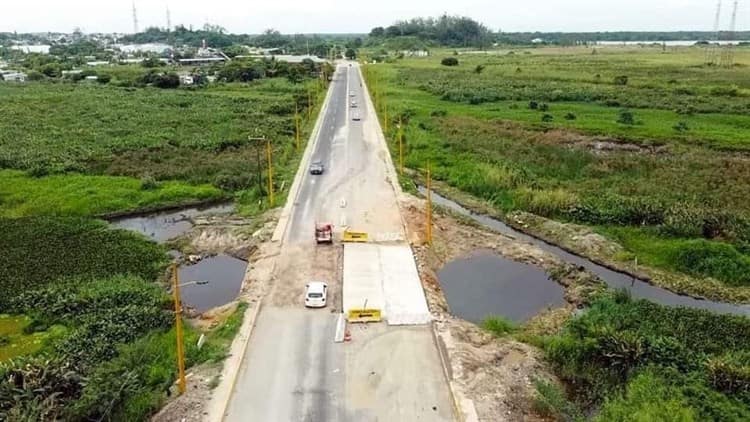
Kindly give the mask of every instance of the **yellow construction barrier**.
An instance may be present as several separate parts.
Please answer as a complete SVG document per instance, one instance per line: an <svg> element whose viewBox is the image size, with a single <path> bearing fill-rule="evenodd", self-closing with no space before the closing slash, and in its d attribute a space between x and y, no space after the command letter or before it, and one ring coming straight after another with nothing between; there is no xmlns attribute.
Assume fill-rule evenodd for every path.
<svg viewBox="0 0 750 422"><path fill-rule="evenodd" d="M368 242L368 234L365 232L358 232L346 230L343 232L343 236L342 240L345 242L358 242L363 243Z"/></svg>
<svg viewBox="0 0 750 422"><path fill-rule="evenodd" d="M363 322L380 322L382 318L381 310L377 309L353 309L349 310L347 319L350 323Z"/></svg>

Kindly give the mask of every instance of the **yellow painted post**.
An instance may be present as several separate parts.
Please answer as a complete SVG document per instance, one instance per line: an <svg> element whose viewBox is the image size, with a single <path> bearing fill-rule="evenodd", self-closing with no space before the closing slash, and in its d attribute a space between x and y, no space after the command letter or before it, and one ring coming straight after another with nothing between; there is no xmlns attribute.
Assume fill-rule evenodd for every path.
<svg viewBox="0 0 750 422"><path fill-rule="evenodd" d="M300 126L298 108L296 101L295 102L295 129L296 145L296 149L298 153L300 150Z"/></svg>
<svg viewBox="0 0 750 422"><path fill-rule="evenodd" d="M430 166L428 163L427 170L427 192L426 227L426 240L428 245L432 247L432 212L431 189L431 175Z"/></svg>
<svg viewBox="0 0 750 422"><path fill-rule="evenodd" d="M404 164L403 159L403 128L402 119L403 118L399 117L399 129L398 133L399 151L399 165L400 175L403 175Z"/></svg>
<svg viewBox="0 0 750 422"><path fill-rule="evenodd" d="M308 88L307 92L308 96L308 120L312 119L311 118L313 104L312 106L312 97L310 89Z"/></svg>
<svg viewBox="0 0 750 422"><path fill-rule="evenodd" d="M272 156L270 140L267 140L267 149L268 171L268 180L269 200L269 204L272 208L274 205L274 200L273 179Z"/></svg>
<svg viewBox="0 0 750 422"><path fill-rule="evenodd" d="M387 103L384 99L383 103L384 111L384 128L386 135L388 132L388 116Z"/></svg>
<svg viewBox="0 0 750 422"><path fill-rule="evenodd" d="M186 385L185 370L183 336L181 315L182 317L182 310L180 297L178 273L176 264L173 264L172 268L173 274L173 291L175 307L175 317L177 352L178 374L178 390L181 395L186 391Z"/></svg>

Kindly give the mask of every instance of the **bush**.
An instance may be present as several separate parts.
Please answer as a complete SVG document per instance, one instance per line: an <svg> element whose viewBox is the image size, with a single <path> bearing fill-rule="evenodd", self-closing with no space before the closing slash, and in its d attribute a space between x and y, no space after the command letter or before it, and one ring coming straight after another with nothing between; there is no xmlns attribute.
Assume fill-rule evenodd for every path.
<svg viewBox="0 0 750 422"><path fill-rule="evenodd" d="M532 407L539 415L548 418L559 421L576 421L583 420L583 415L579 408L573 403L567 400L564 392L561 387L551 382L540 379L533 380L536 391L536 395L534 399Z"/></svg>
<svg viewBox="0 0 750 422"><path fill-rule="evenodd" d="M577 119L577 117L574 113L570 112L569 112L565 114L564 118L567 120L572 121Z"/></svg>
<svg viewBox="0 0 750 422"><path fill-rule="evenodd" d="M678 132L684 132L689 131L689 127L687 123L683 121L680 121L673 126L673 129Z"/></svg>
<svg viewBox="0 0 750 422"><path fill-rule="evenodd" d="M148 175L141 177L141 190L154 190L158 188L159 186L158 182L156 180L153 176Z"/></svg>
<svg viewBox="0 0 750 422"><path fill-rule="evenodd" d="M750 257L742 254L733 246L728 244L714 241L694 240L675 253L673 260L678 270L697 276L712 277L731 285L737 286L750 285Z"/></svg>
<svg viewBox="0 0 750 422"><path fill-rule="evenodd" d="M480 64L475 67L474 72L476 74L481 74L485 68L485 66Z"/></svg>
<svg viewBox="0 0 750 422"><path fill-rule="evenodd" d="M555 119L554 118L551 114L548 114L546 113L542 115L541 120L543 122L551 122Z"/></svg>
<svg viewBox="0 0 750 422"><path fill-rule="evenodd" d="M618 115L617 123L628 125L633 125L635 124L635 120L634 116L632 112L626 109L621 109Z"/></svg>
<svg viewBox="0 0 750 422"><path fill-rule="evenodd" d="M532 110L536 110L539 108L539 104L535 101L531 100L533 101L529 101L528 106L528 108Z"/></svg>
<svg viewBox="0 0 750 422"><path fill-rule="evenodd" d="M594 421L608 422L651 421L662 421L687 422L700 420L694 409L689 406L686 399L678 388L671 387L662 379L652 372L646 371L633 379L627 386L626 392L606 401Z"/></svg>
<svg viewBox="0 0 750 422"><path fill-rule="evenodd" d="M614 85L623 86L627 85L629 80L628 76L624 75L619 75L621 76L616 76L613 80Z"/></svg>
<svg viewBox="0 0 750 422"><path fill-rule="evenodd" d="M545 112L549 111L549 105L546 103L541 103L538 108L539 110L540 111Z"/></svg>
<svg viewBox="0 0 750 422"><path fill-rule="evenodd" d="M482 328L488 331L497 337L503 337L517 330L516 324L509 320L501 316L492 316L486 318L482 323Z"/></svg>
<svg viewBox="0 0 750 422"><path fill-rule="evenodd" d="M457 66L459 63L458 59L454 57L446 57L441 60L441 64L445 66Z"/></svg>

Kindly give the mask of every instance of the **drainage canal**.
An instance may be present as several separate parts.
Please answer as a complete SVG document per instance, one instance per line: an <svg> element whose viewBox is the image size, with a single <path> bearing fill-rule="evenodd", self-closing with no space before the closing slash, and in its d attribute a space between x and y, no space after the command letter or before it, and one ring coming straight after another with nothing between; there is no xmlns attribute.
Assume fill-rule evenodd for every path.
<svg viewBox="0 0 750 422"><path fill-rule="evenodd" d="M634 298L645 299L664 305L679 306L708 310L719 313L742 315L750 315L750 305L737 305L728 303L699 299L674 293L670 291L656 286L627 274L615 271L539 239L521 232L496 219L470 211L457 203L432 191L432 198L434 203L469 217L475 221L499 233L510 235L521 241L530 243L556 256L565 262L582 267L595 274L611 288L628 290ZM424 194L426 190L422 186L418 186L419 191ZM452 310L454 306L449 302Z"/></svg>
<svg viewBox="0 0 750 422"><path fill-rule="evenodd" d="M488 249L474 252L466 257L455 260L445 265L437 274L452 313L466 320L478 323L490 316L502 316L519 323L524 322L545 309L565 305L564 288L549 278L545 272L534 266L517 262L503 258Z"/></svg>

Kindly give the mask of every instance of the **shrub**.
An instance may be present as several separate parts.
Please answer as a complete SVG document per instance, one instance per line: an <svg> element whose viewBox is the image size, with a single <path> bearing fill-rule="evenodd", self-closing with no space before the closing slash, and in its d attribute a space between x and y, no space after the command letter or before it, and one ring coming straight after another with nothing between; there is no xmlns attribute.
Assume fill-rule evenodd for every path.
<svg viewBox="0 0 750 422"><path fill-rule="evenodd" d="M577 117L574 113L570 112L569 112L565 114L564 118L567 120L572 121L577 119Z"/></svg>
<svg viewBox="0 0 750 422"><path fill-rule="evenodd" d="M546 113L542 115L541 120L543 122L551 122L555 119L554 118L551 114L548 114Z"/></svg>
<svg viewBox="0 0 750 422"><path fill-rule="evenodd" d="M689 127L686 122L682 121L680 121L673 126L673 129L678 132L684 132L689 131Z"/></svg>
<svg viewBox="0 0 750 422"><path fill-rule="evenodd" d="M154 177L150 175L146 175L141 178L141 190L154 190L156 189L160 186Z"/></svg>
<svg viewBox="0 0 750 422"><path fill-rule="evenodd" d="M438 110L433 110L430 114L431 117L443 117L447 116L447 111L443 109L436 109Z"/></svg>
<svg viewBox="0 0 750 422"><path fill-rule="evenodd" d="M619 75L621 76L616 76L613 80L614 85L623 86L627 85L629 80L628 76L624 75Z"/></svg>
<svg viewBox="0 0 750 422"><path fill-rule="evenodd" d="M485 66L480 64L481 65L477 65L474 69L474 73L477 74L481 74L485 68Z"/></svg>
<svg viewBox="0 0 750 422"><path fill-rule="evenodd" d="M488 331L497 337L503 337L517 330L516 324L509 320L501 316L492 316L486 318L482 323L482 328Z"/></svg>
<svg viewBox="0 0 750 422"><path fill-rule="evenodd" d="M540 111L545 112L549 111L549 105L546 103L541 103L538 108L539 110Z"/></svg>
<svg viewBox="0 0 750 422"><path fill-rule="evenodd" d="M572 193L560 188L552 190L536 190L527 188L523 188L515 191L515 198L516 206L520 208L535 214L547 217L559 216L567 213L577 205L578 201L578 197Z"/></svg>
<svg viewBox="0 0 750 422"><path fill-rule="evenodd" d="M457 66L459 63L458 59L454 57L446 57L441 60L441 64L445 66Z"/></svg>
<svg viewBox="0 0 750 422"><path fill-rule="evenodd" d="M673 260L678 270L692 275L712 277L729 284L737 286L750 285L750 257L742 254L733 246L722 242L699 240L693 240L676 252Z"/></svg>
<svg viewBox="0 0 750 422"><path fill-rule="evenodd" d="M633 125L635 124L635 120L634 116L632 112L626 109L621 109L618 115L617 123L628 125Z"/></svg>
<svg viewBox="0 0 750 422"><path fill-rule="evenodd" d="M623 422L636 420L649 421L660 421L687 422L699 420L698 414L688 404L686 398L682 395L680 390L669 385L660 377L652 372L646 371L633 379L627 386L626 392L605 402L595 421L610 422Z"/></svg>
<svg viewBox="0 0 750 422"><path fill-rule="evenodd" d="M528 106L528 108L532 110L536 110L539 108L539 104L535 101L531 100L533 101L529 101Z"/></svg>
<svg viewBox="0 0 750 422"><path fill-rule="evenodd" d="M583 420L583 415L580 409L573 403L568 401L562 388L556 384L542 379L534 379L533 382L536 390L536 394L532 406L535 411L541 416L555 420L562 421L574 421Z"/></svg>
<svg viewBox="0 0 750 422"><path fill-rule="evenodd" d="M715 87L710 90L710 94L714 96L735 97L739 96L739 89L735 85L731 87Z"/></svg>

